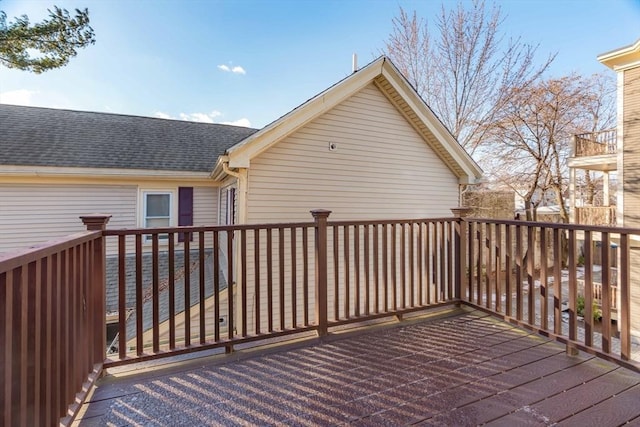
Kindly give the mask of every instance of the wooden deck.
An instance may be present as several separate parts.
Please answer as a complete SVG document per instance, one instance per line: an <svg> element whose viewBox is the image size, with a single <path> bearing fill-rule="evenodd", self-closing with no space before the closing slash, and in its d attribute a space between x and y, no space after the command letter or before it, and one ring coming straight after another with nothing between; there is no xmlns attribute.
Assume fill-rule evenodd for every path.
<svg viewBox="0 0 640 427"><path fill-rule="evenodd" d="M80 425L153 425L355 425L359 426L400 425L565 425L619 425L627 422L640 423L640 374L588 355L568 356L563 345L505 323L483 313L454 309L435 317L409 320L389 326L379 326L352 332L335 333L321 340L316 338L291 344L242 350L228 356L214 356L135 373L108 375L100 380L76 423Z"/></svg>

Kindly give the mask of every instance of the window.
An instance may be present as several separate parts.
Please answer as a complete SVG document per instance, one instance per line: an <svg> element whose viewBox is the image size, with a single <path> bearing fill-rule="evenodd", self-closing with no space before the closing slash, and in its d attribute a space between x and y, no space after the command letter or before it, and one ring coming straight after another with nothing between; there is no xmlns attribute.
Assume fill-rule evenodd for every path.
<svg viewBox="0 0 640 427"><path fill-rule="evenodd" d="M172 223L171 219L172 215L172 192L161 192L143 192L143 226L146 228L165 227L169 227ZM158 237L161 239L167 239L169 235L163 234ZM151 241L151 236L146 234L145 241Z"/></svg>
<svg viewBox="0 0 640 427"><path fill-rule="evenodd" d="M234 188L227 189L226 206L226 224L231 225L235 224L235 213L236 193L236 189Z"/></svg>

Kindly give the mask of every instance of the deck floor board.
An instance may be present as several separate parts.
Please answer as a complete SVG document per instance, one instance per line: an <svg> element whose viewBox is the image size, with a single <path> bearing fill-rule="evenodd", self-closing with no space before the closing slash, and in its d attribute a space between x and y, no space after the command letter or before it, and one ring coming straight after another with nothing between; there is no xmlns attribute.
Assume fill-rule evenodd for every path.
<svg viewBox="0 0 640 427"><path fill-rule="evenodd" d="M568 425L613 425L640 421L640 374L589 355L568 356L563 345L477 312L459 310L439 317L398 323L393 326L332 335L327 339L245 350L228 356L220 355L153 369L145 369L144 373L112 373L99 381L76 424L125 426L216 425L351 425L355 426L416 425L551 425L557 422Z"/></svg>

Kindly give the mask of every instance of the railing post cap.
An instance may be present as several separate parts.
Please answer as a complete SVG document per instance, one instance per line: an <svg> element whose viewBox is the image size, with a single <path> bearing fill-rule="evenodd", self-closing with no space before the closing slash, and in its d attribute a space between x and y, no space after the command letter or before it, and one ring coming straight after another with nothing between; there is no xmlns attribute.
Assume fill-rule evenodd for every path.
<svg viewBox="0 0 640 427"><path fill-rule="evenodd" d="M464 218L468 216L471 212L473 208L465 207L454 207L456 208L451 208L452 214L453 212L454 217L459 218Z"/></svg>
<svg viewBox="0 0 640 427"><path fill-rule="evenodd" d="M327 218L332 212L331 210L323 209L315 209L310 211L314 218Z"/></svg>
<svg viewBox="0 0 640 427"><path fill-rule="evenodd" d="M81 216L78 218L80 218L89 231L100 230L104 230L112 215L104 214L91 214L87 215Z"/></svg>

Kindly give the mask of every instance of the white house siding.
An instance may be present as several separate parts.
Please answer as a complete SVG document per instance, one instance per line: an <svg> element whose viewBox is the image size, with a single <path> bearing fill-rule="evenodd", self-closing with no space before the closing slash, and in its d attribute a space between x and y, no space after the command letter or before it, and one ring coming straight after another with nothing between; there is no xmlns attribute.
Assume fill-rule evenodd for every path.
<svg viewBox="0 0 640 427"><path fill-rule="evenodd" d="M624 226L629 227L640 227L640 217L637 212L640 212L640 183L639 179L640 175L640 66L630 70L624 71L623 96L623 137L624 149L623 154L624 162L623 169L624 177L623 181L624 185L624 207L625 211L624 220Z"/></svg>
<svg viewBox="0 0 640 427"><path fill-rule="evenodd" d="M624 227L640 228L640 110L640 67L623 71L623 112L622 116L623 124L623 142L624 146L623 157L623 167ZM636 336L640 336L640 247L635 247L631 252L631 323L633 332ZM634 246L639 245L635 241Z"/></svg>
<svg viewBox="0 0 640 427"><path fill-rule="evenodd" d="M252 160L249 171L247 214L247 223L311 221L310 209L323 208L333 211L329 220L364 219L417 218L451 216L450 208L458 205L458 180L414 129L378 89L372 84ZM266 308L264 238L261 242L261 306ZM249 267L248 282L248 299L255 299L252 289L254 277ZM285 269L286 281L290 280L290 264L286 255ZM309 270L313 278L314 264L310 258ZM329 292L332 297L333 282L330 274ZM277 269L274 273L274 283L279 283ZM278 265L277 250L274 254L274 266ZM309 296L313 299L313 281ZM279 307L275 296L273 308ZM335 144L335 150L328 149L331 143ZM330 258L329 272L334 271ZM284 253L289 254L288 242Z"/></svg>
<svg viewBox="0 0 640 427"><path fill-rule="evenodd" d="M104 213L112 215L107 228L136 228L137 187L129 185L24 185L16 184L8 185L0 184L0 253L27 247L59 237L86 230L78 216L95 213Z"/></svg>
<svg viewBox="0 0 640 427"><path fill-rule="evenodd" d="M413 218L450 215L450 208L458 205L458 186L456 178L380 91L373 84L252 160L249 172L248 223L279 221L306 221L310 218L309 209L322 208L333 210L331 219ZM329 143L337 144L334 151L329 150Z"/></svg>
<svg viewBox="0 0 640 427"><path fill-rule="evenodd" d="M210 226L218 224L218 199L219 189L216 187L194 187L193 200L193 224L195 225Z"/></svg>

